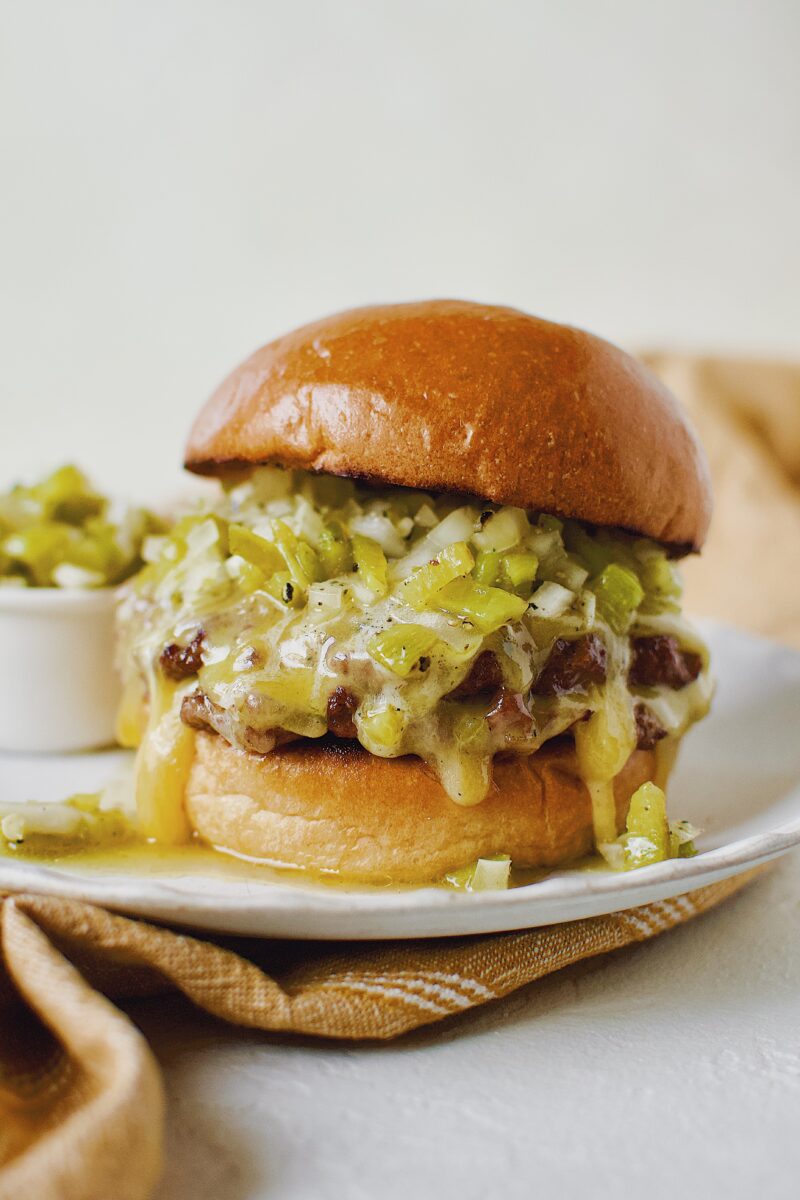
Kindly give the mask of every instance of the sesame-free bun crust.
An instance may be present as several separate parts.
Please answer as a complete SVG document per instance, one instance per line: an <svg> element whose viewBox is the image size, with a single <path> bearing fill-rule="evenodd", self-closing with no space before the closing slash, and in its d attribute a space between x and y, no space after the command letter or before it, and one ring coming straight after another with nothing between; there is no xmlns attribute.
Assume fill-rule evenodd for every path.
<svg viewBox="0 0 800 1200"><path fill-rule="evenodd" d="M301 328L263 347L232 373L207 403L190 431L185 466L198 473L218 474L249 464L270 463L414 488L459 493L645 534L682 551L701 548L710 520L711 498L705 456L673 396L644 366L614 346L579 329L548 322L513 309L448 300L354 309Z"/></svg>
<svg viewBox="0 0 800 1200"><path fill-rule="evenodd" d="M485 800L471 808L456 805L418 758L383 759L373 756L355 743L297 741L261 757L236 749L216 734L199 733L185 798L189 821L202 840L227 851L319 872L339 872L344 879L369 883L431 883L483 856L507 852L517 867L551 867L579 858L594 849L590 797L578 774L574 748L567 740L550 743L530 757L495 758L493 787ZM655 774L654 752L636 750L615 782L618 828L622 829L633 790Z"/></svg>

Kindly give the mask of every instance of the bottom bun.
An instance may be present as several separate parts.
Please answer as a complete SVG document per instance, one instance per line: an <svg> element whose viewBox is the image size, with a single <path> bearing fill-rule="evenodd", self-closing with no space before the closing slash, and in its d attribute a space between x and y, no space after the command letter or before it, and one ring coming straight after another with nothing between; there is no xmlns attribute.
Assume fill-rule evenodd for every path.
<svg viewBox="0 0 800 1200"><path fill-rule="evenodd" d="M234 748L218 735L199 733L186 793L186 812L195 831L205 842L236 854L318 872L336 872L347 879L372 883L430 883L480 857L506 853L518 867L554 867L593 852L592 808L588 791L579 777L574 745L566 739L550 743L533 755L495 759L491 792L484 801L470 808L455 804L419 758L384 759L371 755L357 743L338 741L295 741L261 757ZM614 783L618 828L623 828L631 796L638 786L655 775L655 753L635 750Z"/></svg>

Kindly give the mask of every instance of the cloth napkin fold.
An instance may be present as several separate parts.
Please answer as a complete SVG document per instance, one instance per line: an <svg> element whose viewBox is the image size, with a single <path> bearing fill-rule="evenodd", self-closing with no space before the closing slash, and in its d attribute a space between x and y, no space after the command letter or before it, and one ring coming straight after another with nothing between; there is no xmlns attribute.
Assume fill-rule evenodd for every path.
<svg viewBox="0 0 800 1200"><path fill-rule="evenodd" d="M800 364L663 353L641 355L687 408L709 458L715 501L714 517L703 554L686 559L681 568L686 582L685 607L689 613L712 617L800 648L800 591L795 584L800 572Z"/></svg>
<svg viewBox="0 0 800 1200"><path fill-rule="evenodd" d="M545 928L478 937L385 943L342 944L249 942L236 949L109 913L90 904L36 895L6 896L0 903L0 1200L148 1200L160 1171L164 1101L158 1067L142 1035L112 1001L178 990L202 1010L228 1022L260 1030L345 1039L388 1039L505 996L520 987L576 962L649 939L701 914L742 888L758 872L754 871L680 896L615 914Z"/></svg>

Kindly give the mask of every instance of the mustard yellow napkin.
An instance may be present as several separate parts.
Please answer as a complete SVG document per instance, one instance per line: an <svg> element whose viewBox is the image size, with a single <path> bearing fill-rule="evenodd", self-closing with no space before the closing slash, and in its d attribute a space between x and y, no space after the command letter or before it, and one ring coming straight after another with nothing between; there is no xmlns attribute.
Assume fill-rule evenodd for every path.
<svg viewBox="0 0 800 1200"><path fill-rule="evenodd" d="M163 1098L158 1068L142 1036L107 997L120 999L177 990L204 1010L228 1022L257 1029L345 1039L387 1039L500 998L526 984L578 961L651 938L697 916L740 889L754 872L679 897L612 915L540 929L479 937L379 944L249 943L247 954L103 911L88 904L34 895L7 896L0 904L0 1200L147 1200L159 1175L162 1138Z"/></svg>
<svg viewBox="0 0 800 1200"><path fill-rule="evenodd" d="M690 613L712 617L795 646L800 646L800 591L796 582L800 575L800 364L781 363L653 353L642 356L687 408L709 456L715 497L715 510L709 538L701 556L687 559L682 570L686 581L686 608Z"/></svg>

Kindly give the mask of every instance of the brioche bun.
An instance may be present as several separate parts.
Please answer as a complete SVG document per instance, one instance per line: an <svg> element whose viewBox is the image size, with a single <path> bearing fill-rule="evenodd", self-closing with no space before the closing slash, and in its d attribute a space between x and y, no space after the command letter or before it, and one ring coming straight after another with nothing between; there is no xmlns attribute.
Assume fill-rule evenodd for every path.
<svg viewBox="0 0 800 1200"><path fill-rule="evenodd" d="M469 496L646 535L667 545L676 555L701 548L710 521L711 499L705 456L672 394L645 367L615 347L587 333L510 309L449 300L355 309L299 329L258 350L223 383L198 416L188 441L184 463L193 472L222 476L258 464L274 464L391 485ZM431 883L481 857L506 852L518 867L553 867L581 857L594 849L591 801L570 738L556 739L529 757L496 757L490 794L473 808L456 805L421 759L374 757L356 742L297 740L262 757L237 749L216 734L199 733L185 796L187 817L201 839L229 852L370 883ZM614 782L618 828L623 828L630 797L639 785L655 776L655 754L636 750Z"/></svg>
<svg viewBox="0 0 800 1200"><path fill-rule="evenodd" d="M202 410L190 434L184 462L194 472L217 475L250 464L270 463L401 486L465 494L605 526L628 529L666 543L679 553L701 548L712 512L706 457L672 395L644 366L611 344L578 329L542 320L513 309L447 300L355 309L308 325L261 348L228 377Z"/></svg>
<svg viewBox="0 0 800 1200"><path fill-rule="evenodd" d="M481 857L509 853L516 867L554 867L592 852L594 846L590 797L579 776L573 743L566 738L548 743L533 756L495 758L492 790L485 800L471 808L454 804L424 764L417 758L386 759L373 756L356 743L331 740L291 742L262 757L235 748L216 734L199 733L184 801L190 823L203 841L237 854L320 872L337 872L349 880L371 883L431 883ZM654 752L636 750L614 782L618 828L623 827L631 794L655 773Z"/></svg>

